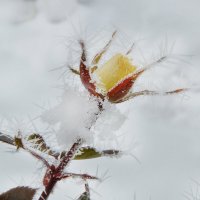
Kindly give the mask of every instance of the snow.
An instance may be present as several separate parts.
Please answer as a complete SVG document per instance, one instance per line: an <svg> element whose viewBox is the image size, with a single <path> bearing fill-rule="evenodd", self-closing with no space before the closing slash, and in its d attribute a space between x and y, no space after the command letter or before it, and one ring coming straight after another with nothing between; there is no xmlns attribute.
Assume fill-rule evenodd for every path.
<svg viewBox="0 0 200 200"><path fill-rule="evenodd" d="M120 129L123 125L126 119L126 118L125 114L121 113L119 109L114 105L110 104L109 102L105 102L104 105L105 112L104 110L102 113L97 120L97 121L94 126L95 134L96 145L98 146L98 143L105 143L106 140L113 140L117 137L116 135L116 131Z"/></svg>
<svg viewBox="0 0 200 200"><path fill-rule="evenodd" d="M93 137L93 133L90 130L91 127L96 118L98 111L97 100L91 97L87 94L72 88L69 86L65 86L66 90L61 98L60 103L54 107L44 112L41 118L44 122L47 122L50 126L54 127L55 124L55 130L58 142L63 148L70 147L78 138L82 138L85 142L90 143ZM56 124L58 128L56 130Z"/></svg>
<svg viewBox="0 0 200 200"><path fill-rule="evenodd" d="M116 106L106 104L106 110L99 118L90 132L87 131L85 120L89 124L96 109L94 101L87 96L87 92L81 85L79 78L67 72L58 80L63 71L48 72L53 68L70 63L77 67L80 56L80 47L71 41L85 39L89 60L101 48L110 37L116 27L119 31L115 41L101 62L101 64L117 52L126 52L134 40L137 43L130 56L135 64L143 66L151 62L152 52L158 55L163 51L157 46L167 34L168 44L177 41L173 51L178 55L178 61L168 62L161 66L159 65L144 73L136 83L133 91L148 89L163 91L180 87L199 87L199 65L200 59L199 36L200 32L199 25L200 16L199 11L199 1L163 0L138 1L126 0L104 0L54 1L44 1L40 0L23 4L23 0L0 0L0 22L2 26L0 33L0 64L0 108L2 121L9 121L6 131L14 135L19 128L25 134L33 129L28 126L30 121L34 123L39 131L44 133L43 125L47 124L56 129L56 136L60 145L68 145L78 136L84 137L88 143L102 150L112 148L132 151L140 160L141 164L127 156L116 159L105 158L83 161L73 161L69 167L68 171L95 174L97 167L101 173L108 170L111 177L99 185L95 183L89 183L93 189L91 193L92 199L133 199L135 193L137 200L145 200L150 198L154 200L185 200L184 194L188 192L198 196L200 175L200 150L199 145L200 115L199 108L200 96L198 90L178 95L147 97L140 97ZM36 187L41 185L41 180L45 170L33 157L23 151L14 153L15 149L7 145L1 144L0 149L1 164L0 169L0 193L17 186L22 185ZM49 199L57 199L78 198L84 190L84 186L73 180L67 180L59 183L54 192ZM67 82L66 94L63 90L63 79ZM32 120L24 121L21 119L27 119L28 114ZM17 116L17 123L10 119ZM0 131L5 130L5 126L1 125ZM45 123L40 121L41 117ZM27 9L24 14L23 9ZM74 90L74 85L78 88ZM59 14L56 10L60 10Z"/></svg>

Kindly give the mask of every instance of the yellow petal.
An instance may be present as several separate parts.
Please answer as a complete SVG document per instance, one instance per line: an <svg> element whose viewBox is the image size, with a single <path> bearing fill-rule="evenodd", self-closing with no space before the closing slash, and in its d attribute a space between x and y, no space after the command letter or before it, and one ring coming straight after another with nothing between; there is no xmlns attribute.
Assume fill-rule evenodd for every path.
<svg viewBox="0 0 200 200"><path fill-rule="evenodd" d="M121 54L117 54L114 56L109 60L101 67L99 68L95 71L95 75L97 78L99 82L97 82L97 87L102 90L106 92L107 92L115 86L129 75L133 73L136 69L136 67L132 65L131 61L128 57Z"/></svg>

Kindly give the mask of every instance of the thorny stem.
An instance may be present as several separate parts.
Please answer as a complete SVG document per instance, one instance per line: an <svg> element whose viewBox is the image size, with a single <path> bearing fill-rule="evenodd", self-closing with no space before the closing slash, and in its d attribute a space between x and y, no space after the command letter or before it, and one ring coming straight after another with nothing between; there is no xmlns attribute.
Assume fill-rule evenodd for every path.
<svg viewBox="0 0 200 200"><path fill-rule="evenodd" d="M77 151L80 147L82 143L82 141L81 139L77 139L77 140L72 146L70 149L65 155L60 162L60 163L56 169L52 171L50 180L49 181L47 185L46 187L45 185L45 189L42 193L38 200L47 200L50 194L53 190L55 186L60 179L61 176L60 175L64 173L64 170L67 165L68 165L75 155Z"/></svg>
<svg viewBox="0 0 200 200"><path fill-rule="evenodd" d="M62 179L66 178L64 172L65 167L67 166L74 157L78 149L81 147L82 143L82 139L80 137L72 146L70 149L65 155L60 162L60 163L56 169L51 171L51 176L49 181L47 185L38 200L47 200L49 196L53 190L58 181ZM99 116L99 115L103 110L103 104L99 101L98 100L98 105L99 111L96 117L94 122L92 123L94 124ZM87 179L95 179L95 177L90 176L90 177L87 175L82 175L82 178ZM91 124L91 126L89 129L93 126ZM80 175L79 177L81 177Z"/></svg>
<svg viewBox="0 0 200 200"><path fill-rule="evenodd" d="M35 152L27 148L24 148L25 150L29 152L32 156L43 162L44 165L48 168L50 168L50 166L46 159L41 156Z"/></svg>
<svg viewBox="0 0 200 200"><path fill-rule="evenodd" d="M18 137L17 135L14 139L14 143L17 147L17 149L22 148L28 152L34 157L39 160L43 162L44 165L48 168L50 168L51 167L47 160L43 157L37 153L33 151L25 145L22 139L20 132L18 132Z"/></svg>
<svg viewBox="0 0 200 200"><path fill-rule="evenodd" d="M82 143L82 139L79 138L72 146L70 150L67 152L66 156L64 156L62 160L57 169L58 174L59 172L63 172L64 169L73 158L75 155L77 151Z"/></svg>
<svg viewBox="0 0 200 200"><path fill-rule="evenodd" d="M55 186L58 180L52 178L49 182L49 183L45 188L45 190L44 190L39 198L39 200L47 200L50 194L53 190L53 189Z"/></svg>
<svg viewBox="0 0 200 200"><path fill-rule="evenodd" d="M45 182L45 188L41 194L38 200L47 200L49 196L52 192L56 185L58 181L62 180L63 178L67 178L65 175L64 170L66 167L74 157L81 146L82 144L82 140L80 137L71 147L69 151L67 152L66 153L60 161L59 165L56 167L52 165L53 166L49 166L48 163L44 162L45 160L39 157L31 151L29 149L29 153L30 153L35 157L43 161L43 162L47 167L47 171L44 178L45 179L46 178L46 174L49 176L47 182ZM97 104L99 109L98 113L94 114L96 115L95 119L91 125L91 126L87 128L90 129L92 126L96 121L101 113L104 109L103 106L103 104L99 99ZM82 53L81 60L81 65L84 65L84 63L82 63L86 61L85 47L83 42L81 41L80 40L80 44L83 51ZM83 178L84 180L89 179L96 179L96 177L93 177L86 174L81 175L77 174L71 174L71 176L75 175L74 176ZM89 188L88 184L85 184L86 192L89 193ZM6 141L4 137L3 139L6 143L13 144L13 142L11 141ZM23 149L23 144L22 147Z"/></svg>

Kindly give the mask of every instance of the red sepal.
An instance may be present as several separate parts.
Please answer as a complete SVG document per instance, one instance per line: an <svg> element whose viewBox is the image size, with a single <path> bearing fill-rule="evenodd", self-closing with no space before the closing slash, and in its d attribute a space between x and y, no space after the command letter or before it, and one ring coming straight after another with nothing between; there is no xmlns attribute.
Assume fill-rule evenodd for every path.
<svg viewBox="0 0 200 200"><path fill-rule="evenodd" d="M116 102L123 98L123 97L127 95L127 94L130 90L132 87L134 82L133 81L133 77L128 77L128 78L124 80L115 87L112 89L107 93L107 98L108 96L109 101L114 102Z"/></svg>
<svg viewBox="0 0 200 200"><path fill-rule="evenodd" d="M88 90L90 94L103 99L104 98L103 95L100 94L96 92L96 87L94 83L92 83L91 77L89 71L86 67L84 63L81 60L80 67L80 76L82 83L87 90Z"/></svg>

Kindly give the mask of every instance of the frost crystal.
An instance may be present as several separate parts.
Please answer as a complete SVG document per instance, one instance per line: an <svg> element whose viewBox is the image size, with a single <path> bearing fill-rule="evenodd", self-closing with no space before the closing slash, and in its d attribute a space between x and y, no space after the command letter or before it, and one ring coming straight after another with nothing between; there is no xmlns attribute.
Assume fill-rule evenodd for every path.
<svg viewBox="0 0 200 200"><path fill-rule="evenodd" d="M90 130L89 130L96 118L96 113L98 113L98 108L96 100L81 92L76 91L69 89L67 89L61 99L59 104L52 108L46 111L41 117L43 121L54 127L56 130L57 139L60 146L65 148L73 142L79 137L83 139L87 142L90 142L93 136Z"/></svg>

